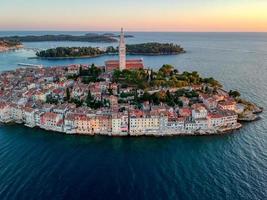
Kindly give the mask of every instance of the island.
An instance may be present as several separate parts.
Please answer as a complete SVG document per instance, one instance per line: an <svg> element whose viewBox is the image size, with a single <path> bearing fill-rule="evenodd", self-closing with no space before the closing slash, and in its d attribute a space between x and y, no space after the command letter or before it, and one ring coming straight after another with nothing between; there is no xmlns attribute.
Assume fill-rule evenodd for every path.
<svg viewBox="0 0 267 200"><path fill-rule="evenodd" d="M150 68L131 70L126 69L122 70L105 71L105 68L94 65L78 65L73 65L50 67L30 67L7 71L0 74L0 121L6 124L19 123L29 127L38 127L45 130L68 134L85 135L130 136L141 136L206 135L217 135L238 129L242 127L240 120L250 121L258 119L258 113L263 110L256 105L243 99L238 91L232 90L228 92L224 90L222 84L218 81L211 77L207 78L203 77L197 72L181 72L172 65L164 65L158 70L148 69Z"/></svg>
<svg viewBox="0 0 267 200"><path fill-rule="evenodd" d="M112 54L118 54L118 48L119 47L115 48L112 46L110 46L106 48L90 47L59 47L40 51L36 53L37 57L42 58L53 59L62 58L66 58L89 57L93 57ZM134 44L126 45L126 53L129 55L176 55L181 53L185 53L184 49L178 45L170 43L143 43L141 44Z"/></svg>
<svg viewBox="0 0 267 200"><path fill-rule="evenodd" d="M16 40L6 40L0 39L0 52L8 51L11 50L15 50L23 47L22 43Z"/></svg>
<svg viewBox="0 0 267 200"><path fill-rule="evenodd" d="M84 57L86 58L91 57L95 57L103 55L107 54L106 53L106 51L96 47L56 47L58 48L54 48L36 52L36 56L39 58L52 59L74 58L80 58Z"/></svg>
<svg viewBox="0 0 267 200"><path fill-rule="evenodd" d="M23 42L36 42L55 41L70 41L89 42L101 42L108 43L117 42L117 38L116 40L113 35L100 34L92 33L87 33L89 34L81 35L67 35L63 34L57 35L45 35L37 36L33 35L21 36L14 36L0 37L0 40L16 41Z"/></svg>

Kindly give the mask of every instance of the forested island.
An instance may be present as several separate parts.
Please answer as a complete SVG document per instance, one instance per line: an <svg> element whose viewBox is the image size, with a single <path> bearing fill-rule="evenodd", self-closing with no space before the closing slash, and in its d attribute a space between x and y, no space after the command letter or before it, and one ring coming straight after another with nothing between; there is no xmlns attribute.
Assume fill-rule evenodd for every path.
<svg viewBox="0 0 267 200"><path fill-rule="evenodd" d="M56 48L49 49L41 51L40 51L36 53L37 56L43 58L68 58L85 57L93 57L100 56L106 54L106 52L105 51L95 47L58 47Z"/></svg>
<svg viewBox="0 0 267 200"><path fill-rule="evenodd" d="M87 34L78 36L70 35L66 35L62 34L58 35L46 35L36 36L32 35L24 36L15 36L1 37L0 40L16 41L25 42L36 42L55 41L71 41L90 42L107 42L105 43L117 42L117 39L114 38L114 35L101 34L89 33Z"/></svg>
<svg viewBox="0 0 267 200"><path fill-rule="evenodd" d="M126 45L127 53L127 54L138 55L170 55L174 54L185 53L185 50L179 45L171 43L160 43L155 42L151 43L147 43L135 44ZM111 46L109 47L108 47L106 51L109 53L118 53L118 48L119 47L115 48Z"/></svg>
<svg viewBox="0 0 267 200"><path fill-rule="evenodd" d="M12 41L8 40L0 39L0 52L2 52L15 49L22 48L22 43L16 40L10 40Z"/></svg>
<svg viewBox="0 0 267 200"><path fill-rule="evenodd" d="M110 46L105 49L101 49L97 47L59 47L45 50L37 52L36 54L38 57L45 58L63 58L88 57L92 57L99 56L107 54L117 54L118 52L118 48L114 48L113 46ZM126 44L127 54L134 55L172 55L176 54L183 53L185 52L183 48L180 46L175 44L169 43L144 43L140 44L135 44L127 45Z"/></svg>

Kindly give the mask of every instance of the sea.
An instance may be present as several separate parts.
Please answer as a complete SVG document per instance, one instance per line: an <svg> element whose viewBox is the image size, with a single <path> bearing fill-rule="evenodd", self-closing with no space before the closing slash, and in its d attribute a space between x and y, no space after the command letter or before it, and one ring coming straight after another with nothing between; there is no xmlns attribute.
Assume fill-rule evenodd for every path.
<svg viewBox="0 0 267 200"><path fill-rule="evenodd" d="M28 128L21 125L0 125L0 200L13 199L56 199L147 199L215 200L262 200L267 199L267 114L263 112L260 120L250 123L243 124L243 128L228 134L215 136L179 137L129 137L81 136L67 135L49 132L35 128ZM157 69L164 64L172 64L180 71L198 71L202 76L213 77L221 82L227 90L237 90L241 92L242 97L267 109L267 33L186 33L130 32L135 37L126 39L128 44L148 42L165 42L179 44L186 50L185 54L166 56L128 56L132 58L143 58L146 67ZM26 48L0 54L0 71L12 70L18 68L18 63L42 64L44 66L57 66L78 63L104 65L105 60L117 58L114 56L105 56L94 58L51 60L28 59L35 56L35 51L60 46L117 46L116 43L50 42L23 43ZM50 32L46 31L32 32L6 32L0 32L0 36L17 35L73 34L80 35L87 32Z"/></svg>

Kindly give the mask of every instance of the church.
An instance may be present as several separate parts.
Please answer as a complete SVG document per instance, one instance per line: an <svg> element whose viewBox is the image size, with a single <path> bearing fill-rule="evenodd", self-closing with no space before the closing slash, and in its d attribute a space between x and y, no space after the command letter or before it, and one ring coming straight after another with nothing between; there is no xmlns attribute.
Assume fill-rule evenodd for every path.
<svg viewBox="0 0 267 200"><path fill-rule="evenodd" d="M144 67L143 60L141 59L130 59L126 60L126 46L123 29L121 29L120 39L119 46L119 60L109 60L105 62L105 70L108 71L112 71L116 69L122 70L126 69L128 70L132 70L143 69Z"/></svg>

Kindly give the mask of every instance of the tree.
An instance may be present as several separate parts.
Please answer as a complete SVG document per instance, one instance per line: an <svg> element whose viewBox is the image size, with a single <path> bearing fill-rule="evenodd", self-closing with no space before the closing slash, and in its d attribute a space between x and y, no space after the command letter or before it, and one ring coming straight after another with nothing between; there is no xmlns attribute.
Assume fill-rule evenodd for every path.
<svg viewBox="0 0 267 200"><path fill-rule="evenodd" d="M70 99L70 92L68 87L66 90L66 100L69 101Z"/></svg>
<svg viewBox="0 0 267 200"><path fill-rule="evenodd" d="M171 65L167 64L163 65L159 70L161 72L166 76L170 76L174 69L175 68Z"/></svg>
<svg viewBox="0 0 267 200"><path fill-rule="evenodd" d="M229 96L236 98L241 96L241 94L237 91L230 90L228 94L229 94Z"/></svg>
<svg viewBox="0 0 267 200"><path fill-rule="evenodd" d="M93 100L94 102L94 99L92 95L91 94L90 90L89 89L86 100L85 102L87 106L91 107L92 103Z"/></svg>

